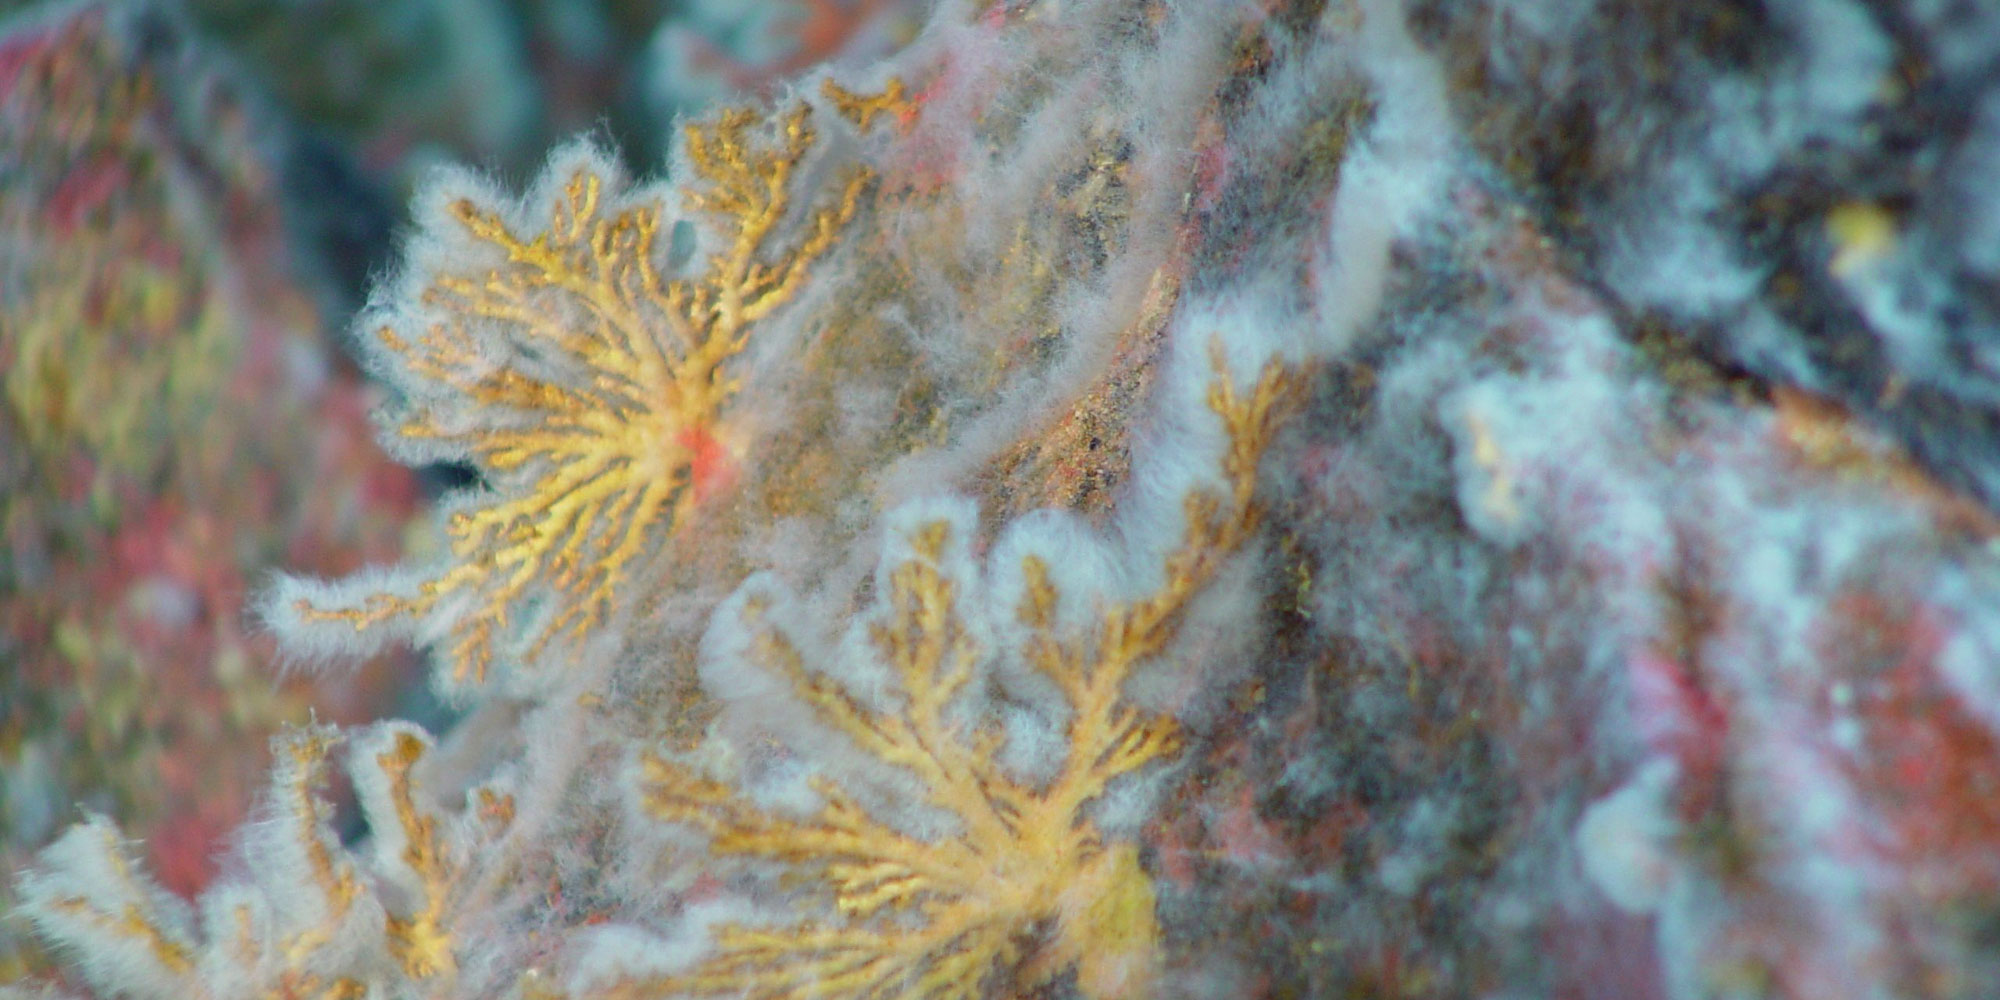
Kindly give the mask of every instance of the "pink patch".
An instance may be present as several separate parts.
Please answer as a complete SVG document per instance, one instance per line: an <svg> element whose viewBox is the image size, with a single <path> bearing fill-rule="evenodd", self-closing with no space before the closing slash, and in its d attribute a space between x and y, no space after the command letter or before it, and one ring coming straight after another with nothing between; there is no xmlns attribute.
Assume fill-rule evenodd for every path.
<svg viewBox="0 0 2000 1000"><path fill-rule="evenodd" d="M0 101L11 96L29 62L42 52L47 43L46 39L37 35L31 35L24 38L13 39L4 44L0 44Z"/></svg>
<svg viewBox="0 0 2000 1000"><path fill-rule="evenodd" d="M1713 791L1721 773L1730 722L1726 710L1682 664L1652 648L1637 652L1628 662L1630 704L1639 737L1648 749L1675 759L1681 766L1684 809L1697 815L1705 810L1707 793Z"/></svg>

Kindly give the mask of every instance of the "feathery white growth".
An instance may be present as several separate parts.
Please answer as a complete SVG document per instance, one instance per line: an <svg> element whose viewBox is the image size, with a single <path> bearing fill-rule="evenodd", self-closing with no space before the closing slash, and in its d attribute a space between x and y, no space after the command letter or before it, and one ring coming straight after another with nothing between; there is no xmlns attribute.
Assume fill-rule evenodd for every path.
<svg viewBox="0 0 2000 1000"><path fill-rule="evenodd" d="M1240 528L1250 514L1233 506L1207 512L1224 520L1191 527L1160 590L1119 600L1066 593L1041 556L1075 535L1053 518L1012 529L1018 535L1057 525L1050 538L1013 538L999 550L1022 561L1018 604L993 601L969 549L979 524L970 503L947 499L912 503L890 514L871 607L853 619L831 667L818 669L764 619L775 605L757 595L731 605L737 621L718 620L710 653L748 652L734 669L777 674L811 717L770 737L813 755L815 808L771 808L739 773L733 789L659 757L641 764L639 793L660 818L706 830L716 856L745 855L824 875L836 898L837 923L798 922L799 902L781 894L769 926L732 920L699 967L654 976L647 989L723 995L758 981L779 992L802 989L826 975L846 984L835 995L873 995L912 980L955 984L953 996L968 996L1027 952L1043 955L1028 974L1037 983L1073 967L1086 994L1108 998L1151 978L1158 957L1152 886L1128 843L1106 841L1135 827L1146 802L1126 788L1135 772L1178 749L1175 726L1124 705L1123 685L1135 665L1160 655L1178 631L1180 610L1213 573L1212 562L1241 545ZM1022 723L1037 710L1023 702L996 703L996 665L1012 656L1028 660L1061 690L1058 717ZM1052 750L1052 758L1003 767L1002 741L1058 725L1071 737L1012 749L1017 757ZM1249 429L1253 460L1270 432L1259 410ZM1093 609L1088 617L1055 613L1072 598ZM753 688L750 711L760 714L770 694ZM1049 943L1028 943L1050 921ZM902 773L900 784L882 781L884 770ZM1019 616L1021 628L997 627L1008 616ZM1244 504L1241 490L1218 504Z"/></svg>
<svg viewBox="0 0 2000 1000"><path fill-rule="evenodd" d="M1058 514L1022 519L1011 526L983 566L971 554L980 524L972 503L951 497L913 500L889 513L867 607L851 615L825 662L813 662L770 615L798 608L765 578L752 581L720 611L704 644L703 678L712 695L733 694L714 739L752 727L807 761L816 802L772 801L739 745L736 774L702 774L696 756L651 756L639 766L638 793L657 818L707 832L712 856L743 858L753 870L800 870L837 915L801 921L798 893L781 891L771 900L787 918L768 927L734 924L721 929L714 952L694 970L617 984L615 991L787 995L828 982L834 996L972 996L994 976L1018 974L1028 988L1074 970L1080 990L1097 998L1147 989L1159 965L1155 893L1130 839L1151 810L1143 773L1178 754L1182 728L1169 716L1127 696L1128 681L1177 654L1197 600L1253 538L1260 520L1255 498L1260 461L1292 404L1297 375L1274 359L1247 385L1231 374L1225 343L1211 338L1203 402L1213 418L1194 454L1220 471L1197 475L1181 461L1159 481L1174 483L1180 503L1171 538L1113 549ZM1139 558L1158 563L1139 587L1118 563ZM790 701L806 711L773 727L774 706ZM755 671L781 683L743 683L736 674ZM1002 684L1007 670L1040 678Z"/></svg>
<svg viewBox="0 0 2000 1000"><path fill-rule="evenodd" d="M1341 166L1339 182L1327 210L1325 237L1315 249L1317 264L1312 279L1317 308L1295 323L1311 331L1321 356L1339 356L1369 327L1381 304L1390 267L1390 251L1398 238L1409 238L1447 193L1460 153L1453 140L1456 133L1446 99L1441 64L1412 41L1399 3L1372 1L1363 5L1360 31L1339 46L1370 77L1375 104L1372 126L1352 144ZM1331 5L1322 16L1321 32L1330 38L1340 32L1332 25L1352 13Z"/></svg>
<svg viewBox="0 0 2000 1000"><path fill-rule="evenodd" d="M587 929L577 936L570 990L586 995L611 986L624 977L667 974L686 971L708 953L712 946L712 931L717 925L738 924L757 920L762 916L747 900L724 898L692 904L683 909L666 933L656 933L625 925L608 925Z"/></svg>
<svg viewBox="0 0 2000 1000"><path fill-rule="evenodd" d="M275 575L256 597L255 612L258 620L281 638L284 650L307 668L322 668L375 654L391 641L409 641L423 646L439 642L449 634L449 620L471 609L469 594L439 605L437 614L424 621L386 622L382 628L360 631L343 622L316 620L301 612L302 606L336 606L358 593L390 593L414 597L411 575L400 567L369 567L336 581L281 574ZM446 518L472 504L469 497L448 497L437 502L434 518Z"/></svg>
<svg viewBox="0 0 2000 1000"><path fill-rule="evenodd" d="M39 853L37 867L26 874L19 884L23 912L43 938L76 959L78 969L95 989L116 996L181 1000L195 992L196 945L192 914L186 904L141 873L114 825L103 816L92 815Z"/></svg>
<svg viewBox="0 0 2000 1000"><path fill-rule="evenodd" d="M355 851L343 846L331 828L331 808L319 797L337 732L314 724L275 739L272 786L239 836L225 874L204 892L193 910L140 872L109 822L94 816L45 849L20 884L26 912L40 934L61 950L76 950L85 979L103 995L221 1000L283 994L390 997L430 996L457 968L445 920L447 893L467 859L471 841L494 827L494 817L443 815L423 804L410 771L430 745L429 738L409 723L386 723L354 732L349 767L372 838ZM488 793L469 797L506 813L511 807Z"/></svg>
<svg viewBox="0 0 2000 1000"><path fill-rule="evenodd" d="M602 635L624 621L632 589L654 575L653 555L703 498L732 482L737 438L726 417L742 380L737 360L772 315L804 295L813 266L832 248L857 210L868 172L828 165L809 103L800 101L774 117L739 108L687 126L675 153L687 176L682 185L633 185L605 153L586 141L561 148L524 199L504 198L465 175L447 175L430 187L420 214L426 234L410 245L405 273L361 317L373 366L399 393L384 424L391 451L410 462L468 462L481 478L443 508L438 532L449 544L433 564L382 580L366 575L319 593L325 604L297 596L277 624L343 626L365 635L448 630L442 687L453 694L479 689L499 661L515 695L543 697L579 680L570 672L535 669L552 648L572 656L618 645ZM669 246L680 222L690 223L694 257L676 262ZM301 644L324 649L331 637L307 634Z"/></svg>
<svg viewBox="0 0 2000 1000"><path fill-rule="evenodd" d="M910 832L936 836L948 831L949 819L927 807L924 786L905 769L888 766L841 733L831 730L799 696L796 682L773 657L781 658L811 676L823 677L870 711L895 713L909 696L874 646L876 629L887 626L888 606L856 618L834 638L817 635L801 621L806 605L766 574L752 578L716 612L704 641L700 676L706 691L724 705L720 731L737 747L735 765L759 802L809 812L821 803L802 787L808 775L835 775L895 816L896 823ZM980 591L980 576L966 549L978 522L971 504L955 497L915 501L886 516L873 588L880 595L895 585L890 574L915 557L911 536L924 524L950 524L950 540L932 564L957 584L949 613L968 626L965 638L975 650L992 648L983 635L991 607ZM781 745L797 757L791 780L781 787L757 781L758 746Z"/></svg>

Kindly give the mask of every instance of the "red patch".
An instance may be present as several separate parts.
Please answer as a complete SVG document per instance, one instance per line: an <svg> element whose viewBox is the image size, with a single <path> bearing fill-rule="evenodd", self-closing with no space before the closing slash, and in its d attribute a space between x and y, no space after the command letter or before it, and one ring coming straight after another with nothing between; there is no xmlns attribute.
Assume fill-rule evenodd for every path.
<svg viewBox="0 0 2000 1000"><path fill-rule="evenodd" d="M1944 897L2000 890L2000 736L1936 670L1935 658L1945 645L1947 628L1921 609L1898 620L1875 622L1880 653L1893 655L1893 665L1856 700L1855 713L1867 729L1866 748L1851 765L1857 781L1880 805L1879 814L1893 819L1894 841L1888 848L1900 856L1921 892Z"/></svg>
<svg viewBox="0 0 2000 1000"><path fill-rule="evenodd" d="M736 483L741 467L720 441L704 426L695 426L681 430L677 443L689 454L690 478L694 501L701 504Z"/></svg>

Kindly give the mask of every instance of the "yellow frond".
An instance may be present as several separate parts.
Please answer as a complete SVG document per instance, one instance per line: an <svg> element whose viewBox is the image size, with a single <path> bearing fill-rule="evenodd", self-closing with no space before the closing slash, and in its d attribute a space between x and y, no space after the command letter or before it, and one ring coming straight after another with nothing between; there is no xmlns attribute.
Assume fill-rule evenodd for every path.
<svg viewBox="0 0 2000 1000"><path fill-rule="evenodd" d="M618 983L607 992L617 996L751 997L766 1000L953 1000L984 995L988 983L1006 982L1024 994L1072 971L1086 996L1145 997L1153 984L1158 938L1152 885L1132 844L1107 843L1089 808L1111 783L1179 752L1181 733L1174 720L1126 704L1123 689L1136 668L1167 651L1192 600L1255 531L1256 469L1298 384L1296 375L1274 363L1242 394L1216 356L1218 375L1206 400L1226 431L1222 489L1190 495L1183 538L1166 557L1162 583L1151 594L1106 607L1083 629L1060 627L1056 610L1067 598L1039 557L1023 560L1024 598L1014 610L1021 660L1053 682L1069 701L1066 754L1054 776L1037 781L1016 776L1000 763L1001 736L953 717L952 707L1003 651L979 649L971 616L999 612L965 605L952 554L967 543L951 519L925 521L907 532L908 554L889 568L866 634L872 655L897 680L898 703L880 710L854 698L830 675L812 670L792 644L763 621L769 602L746 600L743 614L758 667L789 680L795 695L827 730L848 737L862 752L919 778L926 802L956 819L954 832L931 840L914 836L871 814L854 793L829 776L817 778L818 811L796 818L755 806L732 788L658 757L644 763L641 799L656 818L706 832L712 855L778 862L823 887L837 923L721 927L709 958L684 973Z"/></svg>
<svg viewBox="0 0 2000 1000"><path fill-rule="evenodd" d="M827 202L808 213L788 246L778 232L794 205L792 176L815 142L804 104L778 121L774 143L759 140L755 115L740 109L688 128L685 149L697 177L683 198L717 237L716 250L693 278L663 272L663 208L659 201L626 197L588 161L574 169L534 230L516 229L502 213L461 198L447 212L471 241L489 248L499 263L480 273L439 273L420 295L419 310L378 330L380 348L423 390L394 430L402 438L430 442L478 467L490 487L445 525L453 561L407 593L376 592L349 606L325 607L300 599L294 609L305 621L341 621L360 631L445 610L452 616L450 652L456 681L482 682L512 619L546 603L527 638L530 659L556 638L581 636L607 619L639 558L670 534L722 456L716 432L737 383L722 368L747 345L753 326L791 298L855 212L867 175L850 172Z"/></svg>

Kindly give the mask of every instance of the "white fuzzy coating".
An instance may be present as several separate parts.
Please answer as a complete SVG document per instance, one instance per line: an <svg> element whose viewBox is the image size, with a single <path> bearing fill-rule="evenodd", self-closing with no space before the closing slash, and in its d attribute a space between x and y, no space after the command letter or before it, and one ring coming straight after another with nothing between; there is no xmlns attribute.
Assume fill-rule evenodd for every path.
<svg viewBox="0 0 2000 1000"><path fill-rule="evenodd" d="M1004 529L990 551L988 576L993 625L1003 647L1016 652L1028 637L1018 615L1028 599L1027 566L1032 559L1045 567L1047 580L1060 597L1054 609L1054 626L1061 634L1073 634L1097 626L1104 608L1131 595L1130 574L1119 554L1085 518L1066 511L1040 510L1021 516ZM1054 685L1016 656L1003 658L996 673L1005 693L1047 713L1062 715L1068 711Z"/></svg>
<svg viewBox="0 0 2000 1000"><path fill-rule="evenodd" d="M731 750L724 761L753 801L794 814L807 814L820 804L806 782L814 775L829 775L879 808L887 820L918 836L944 836L954 829L951 818L923 805L929 798L914 776L865 755L846 735L830 728L797 695L792 681L767 660L766 637L778 635L796 651L806 672L831 677L847 694L876 712L893 713L904 703L905 692L872 643L871 633L889 611L856 618L835 636L811 629L805 606L767 574L753 576L717 610L703 639L699 673L704 689L724 706L718 732ZM982 655L992 652L979 576L968 549L978 522L971 504L956 497L906 505L885 518L874 593L885 596L897 566L922 556L912 548L911 535L939 521L949 526L948 539L935 564L954 585L955 616Z"/></svg>
<svg viewBox="0 0 2000 1000"><path fill-rule="evenodd" d="M314 607L339 607L357 602L368 593L414 591L411 574L396 567L370 567L336 581L281 574L259 592L254 603L254 617L278 637L283 651L293 662L313 669L352 661L374 654L397 636L394 625L362 631L343 621L315 621L300 611L300 601Z"/></svg>
<svg viewBox="0 0 2000 1000"><path fill-rule="evenodd" d="M316 671L356 663L398 641L434 648L444 645L454 625L476 611L480 597L475 587L446 593L419 616L390 616L359 630L352 622L335 618L316 619L300 606L323 610L360 608L374 595L389 595L406 600L418 598L423 581L435 578L451 564L448 560L435 563L371 566L333 581L279 573L254 599L253 617L279 639L280 649L291 664ZM438 692L456 702L480 695L532 696L546 693L569 680L559 671L496 670L493 682L485 686L457 677L450 664L443 664L431 674ZM496 663L516 661L552 607L544 606L510 617L507 629L494 637ZM484 487L462 488L436 502L429 516L435 537L444 537L444 527L455 516L491 501Z"/></svg>
<svg viewBox="0 0 2000 1000"><path fill-rule="evenodd" d="M221 874L191 906L150 880L107 819L91 817L44 850L19 884L25 913L45 940L80 957L76 966L100 995L127 997L205 997L216 1000L257 997L311 983L352 982L368 997L413 996L422 992L389 945L384 893L401 908L425 888L403 855L409 841L396 819L387 778L373 759L406 733L430 746L422 729L406 723L383 723L353 733L351 774L371 827L369 843L352 850L340 843L319 800L325 775L305 771L290 739L309 739L324 748L339 735L325 726L279 740L271 787L236 837ZM414 797L422 817L430 819L445 863L461 863L468 831L457 818L433 812L420 793Z"/></svg>
<svg viewBox="0 0 2000 1000"><path fill-rule="evenodd" d="M428 890L423 873L412 867L409 858L411 847L410 832L399 819L395 786L381 759L394 753L399 740L406 736L415 738L425 754L435 745L430 735L417 726L400 722L385 722L356 731L349 739L347 768L360 806L369 823L370 835L365 849L368 867L384 894L384 904L394 909L403 909L424 899ZM414 789L420 783L412 776L411 804L417 820L430 819L440 847L448 861L461 845L455 842L452 825L440 821L433 804Z"/></svg>
<svg viewBox="0 0 2000 1000"><path fill-rule="evenodd" d="M90 815L39 853L36 866L20 879L21 911L38 933L76 961L75 967L93 988L110 996L180 1000L196 989L192 967L177 968L165 960L149 938L119 926L128 916L144 922L168 948L192 955L198 947L191 908L140 872L117 828L102 815Z"/></svg>
<svg viewBox="0 0 2000 1000"><path fill-rule="evenodd" d="M752 902L739 897L725 897L688 905L664 933L629 925L608 925L585 930L573 940L575 960L568 985L573 992L584 993L634 978L687 971L708 953L714 927L763 923L766 916Z"/></svg>
<svg viewBox="0 0 2000 1000"><path fill-rule="evenodd" d="M276 965L285 942L310 932L338 928L331 937L342 940L344 931L364 934L370 926L379 927L381 910L365 897L344 903L329 897L315 869L315 853L332 861L334 875L358 882L365 875L348 857L330 823L331 807L320 806L310 815L300 816L293 794L303 776L296 761L286 752L281 738L275 748L271 795L259 804L252 820L239 830L237 844L240 875L223 883L202 902L209 919L211 940L231 940L236 933L230 899L256 900L251 913L261 931L262 964ZM305 791L315 803L323 803L321 789L309 785Z"/></svg>
<svg viewBox="0 0 2000 1000"><path fill-rule="evenodd" d="M830 660L826 645L811 630L800 627L799 602L769 574L757 574L745 581L715 612L703 637L697 672L704 690L727 708L721 724L732 741L747 744L766 739L809 738L815 727L813 714L796 697L787 678L765 665L762 645L773 632L791 645L809 665Z"/></svg>
<svg viewBox="0 0 2000 1000"><path fill-rule="evenodd" d="M1679 770L1672 760L1657 759L1647 762L1628 783L1585 807L1574 837L1581 865L1591 882L1619 909L1638 916L1656 911L1679 881L1688 865L1675 843L1681 826L1673 815L1671 797Z"/></svg>
<svg viewBox="0 0 2000 1000"><path fill-rule="evenodd" d="M888 682L873 636L878 629L893 627L893 609L888 599L894 585L892 576L906 565L928 565L950 583L950 617L975 665L975 680L947 710L957 715L955 722L969 733L985 710L985 684L998 648L992 626L995 610L980 563L972 553L979 529L978 506L967 498L945 495L910 501L883 516L881 555L873 583L874 612L851 620L828 670L852 692L868 698L867 682L877 676ZM917 548L919 537L940 525L944 531L942 544L934 559ZM919 827L936 837L954 829L949 817L918 815ZM898 792L914 803L928 798L922 787L899 782ZM885 706L905 703L899 681Z"/></svg>
<svg viewBox="0 0 2000 1000"><path fill-rule="evenodd" d="M197 967L197 977L208 997L255 997L278 983L285 971L283 947L290 935L271 911L274 900L256 886L239 882L223 882L204 892L199 901L203 926L209 941L230 941L230 947L204 949Z"/></svg>
<svg viewBox="0 0 2000 1000"><path fill-rule="evenodd" d="M1304 321L1314 332L1319 355L1340 355L1366 331L1380 309L1394 242L1409 237L1441 207L1462 157L1445 91L1444 67L1410 38L1401 5L1390 0L1363 2L1358 33L1341 49L1371 81L1375 105L1373 126L1355 140L1342 164L1339 185L1328 209L1324 240L1316 249L1318 265L1313 274L1317 308ZM1331 7L1323 17L1322 31L1331 37L1342 30L1331 26L1340 9Z"/></svg>

